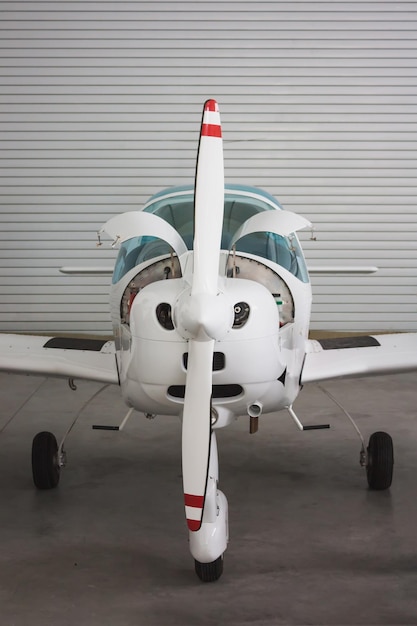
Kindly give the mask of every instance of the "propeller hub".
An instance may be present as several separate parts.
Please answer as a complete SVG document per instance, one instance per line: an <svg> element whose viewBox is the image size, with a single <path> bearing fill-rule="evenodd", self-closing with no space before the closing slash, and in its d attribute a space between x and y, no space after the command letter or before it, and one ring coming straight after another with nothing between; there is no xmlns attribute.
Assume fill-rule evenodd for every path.
<svg viewBox="0 0 417 626"><path fill-rule="evenodd" d="M215 295L204 293L192 294L191 290L187 290L180 297L175 308L174 317L176 326L179 333L186 339L195 339L199 341L216 340L220 340L224 338L233 326L234 318L234 309L233 304L225 294L220 292Z"/></svg>

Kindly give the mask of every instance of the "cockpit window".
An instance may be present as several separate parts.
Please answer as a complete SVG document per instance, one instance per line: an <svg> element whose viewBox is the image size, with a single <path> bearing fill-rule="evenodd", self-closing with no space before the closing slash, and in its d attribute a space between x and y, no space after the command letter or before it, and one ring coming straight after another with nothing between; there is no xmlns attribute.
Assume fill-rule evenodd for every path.
<svg viewBox="0 0 417 626"><path fill-rule="evenodd" d="M267 232L251 233L240 239L236 245L236 250L256 255L270 260L286 269L303 282L308 282L308 275L303 256L296 235L288 237L282 237L274 233ZM244 222L255 214L266 211L282 210L280 206L273 198L266 194L264 199L260 196L261 190L244 190L240 191L225 188L225 194L224 215L221 248L229 251L233 235ZM179 232L189 250L193 249L193 228L194 194L193 189L178 191L174 189L172 193L164 193L161 197L157 197L145 207L144 211L157 215L165 220Z"/></svg>
<svg viewBox="0 0 417 626"><path fill-rule="evenodd" d="M177 230L183 239L188 249L192 251L193 245L194 203L194 194L191 190L177 195L166 196L148 205L143 211L152 213L164 219ZM260 212L268 210L274 210L274 207L257 197L251 197L225 191L224 215L221 248L225 250L229 249L230 242L235 232L247 219Z"/></svg>
<svg viewBox="0 0 417 626"><path fill-rule="evenodd" d="M256 232L243 237L236 242L236 251L244 252L252 254L268 259L284 268L303 282L308 282L308 275L302 252L297 237L293 235L289 237L283 237L271 232Z"/></svg>
<svg viewBox="0 0 417 626"><path fill-rule="evenodd" d="M189 251L193 248L193 230L194 198L193 191L189 193L171 197L167 197L155 202L144 208L144 212L152 213L163 219L176 229L183 239Z"/></svg>
<svg viewBox="0 0 417 626"><path fill-rule="evenodd" d="M125 241L121 245L116 262L112 280L113 283L117 283L125 274L138 265L146 261L165 255L170 255L173 251L171 247L164 241L156 237L144 236L142 237L134 237Z"/></svg>
<svg viewBox="0 0 417 626"><path fill-rule="evenodd" d="M284 237L271 232L254 232L240 238L236 243L236 251L252 254L269 260L281 266L303 282L308 282L308 275L303 255L296 234ZM278 211L282 208L269 194L253 188L245 188L239 189L230 187L225 189L224 215L221 246L221 250L230 250L232 238L245 221L259 213L267 211ZM151 213L165 220L179 233L189 250L193 249L194 193L193 188L163 192L150 200L142 211ZM151 261L159 257L172 255L174 251L164 240L150 236L130 238L121 244L113 276L113 283L118 282L124 275L135 267L147 261Z"/></svg>

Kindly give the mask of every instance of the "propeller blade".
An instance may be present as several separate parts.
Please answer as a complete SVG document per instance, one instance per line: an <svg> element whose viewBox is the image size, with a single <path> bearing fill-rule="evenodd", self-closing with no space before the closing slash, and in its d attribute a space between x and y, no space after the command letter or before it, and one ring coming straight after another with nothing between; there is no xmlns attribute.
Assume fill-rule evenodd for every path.
<svg viewBox="0 0 417 626"><path fill-rule="evenodd" d="M185 508L188 527L191 531L198 531L202 522L209 466L211 431L212 366L215 335L220 326L214 302L217 298L220 249L224 207L224 174L222 136L219 111L217 101L209 100L204 104L196 169L194 211L194 265L189 304L182 310L187 319L187 327L190 333L185 394L183 412L182 449L183 479Z"/></svg>
<svg viewBox="0 0 417 626"><path fill-rule="evenodd" d="M183 418L182 441L182 459L184 499L187 523L190 530L195 531L200 528L203 512L207 481L210 451L211 429L212 362L214 341L202 341L189 340L189 348Z"/></svg>
<svg viewBox="0 0 417 626"><path fill-rule="evenodd" d="M216 294L217 290L219 259L224 208L224 171L222 133L218 106L216 100L208 100L204 105L199 144L195 181L194 218L194 273L192 287L192 293Z"/></svg>

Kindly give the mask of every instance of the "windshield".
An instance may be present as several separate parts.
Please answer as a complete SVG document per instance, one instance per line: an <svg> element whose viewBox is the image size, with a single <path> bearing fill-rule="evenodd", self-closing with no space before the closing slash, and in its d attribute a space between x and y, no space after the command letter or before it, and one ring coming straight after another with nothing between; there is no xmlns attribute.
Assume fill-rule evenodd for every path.
<svg viewBox="0 0 417 626"><path fill-rule="evenodd" d="M263 257L280 265L304 282L308 282L308 275L300 245L296 236L283 237L271 232L256 232L241 238L236 244L236 250ZM278 202L267 193L255 188L230 188L225 188L224 216L221 246L222 250L229 250L233 235L244 222L255 214L266 211L282 210ZM179 191L173 188L172 193L167 192L150 200L144 211L153 213L164 219L176 229L184 240L189 250L193 249L193 229L194 193L192 188Z"/></svg>
<svg viewBox="0 0 417 626"><path fill-rule="evenodd" d="M193 247L194 200L193 189L177 194L168 195L146 206L143 211L152 213L164 219L177 230L190 251ZM233 235L246 220L257 213L268 210L275 210L272 206L257 197L252 197L225 191L224 215L221 248L227 250Z"/></svg>
<svg viewBox="0 0 417 626"><path fill-rule="evenodd" d="M296 236L283 237L271 232L257 232L246 235L237 241L235 250L259 256L278 264L304 282L308 282L308 276L303 256ZM225 189L224 215L221 246L221 250L229 250L233 236L242 224L251 217L260 212L282 210L277 201L265 192L251 187L235 188L230 187ZM193 188L174 189L165 191L152 198L142 211L154 214L168 222L181 236L189 250L193 250L194 198ZM135 237L124 242L121 246L112 281L117 282L121 277L138 264L158 256L171 254L172 250L168 244L154 237Z"/></svg>

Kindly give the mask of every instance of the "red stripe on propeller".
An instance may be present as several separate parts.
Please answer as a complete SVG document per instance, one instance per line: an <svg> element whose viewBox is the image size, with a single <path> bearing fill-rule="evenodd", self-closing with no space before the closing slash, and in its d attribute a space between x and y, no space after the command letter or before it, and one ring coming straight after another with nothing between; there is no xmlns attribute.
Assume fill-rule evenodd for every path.
<svg viewBox="0 0 417 626"><path fill-rule="evenodd" d="M194 532L199 530L201 526L201 521L197 520L187 519L187 523L189 530Z"/></svg>
<svg viewBox="0 0 417 626"><path fill-rule="evenodd" d="M207 124L203 123L201 127L201 136L206 136L222 138L222 132L221 127L220 125L212 124Z"/></svg>
<svg viewBox="0 0 417 626"><path fill-rule="evenodd" d="M184 494L184 501L186 506L188 506L202 509L204 505L204 496L201 496L189 494Z"/></svg>

